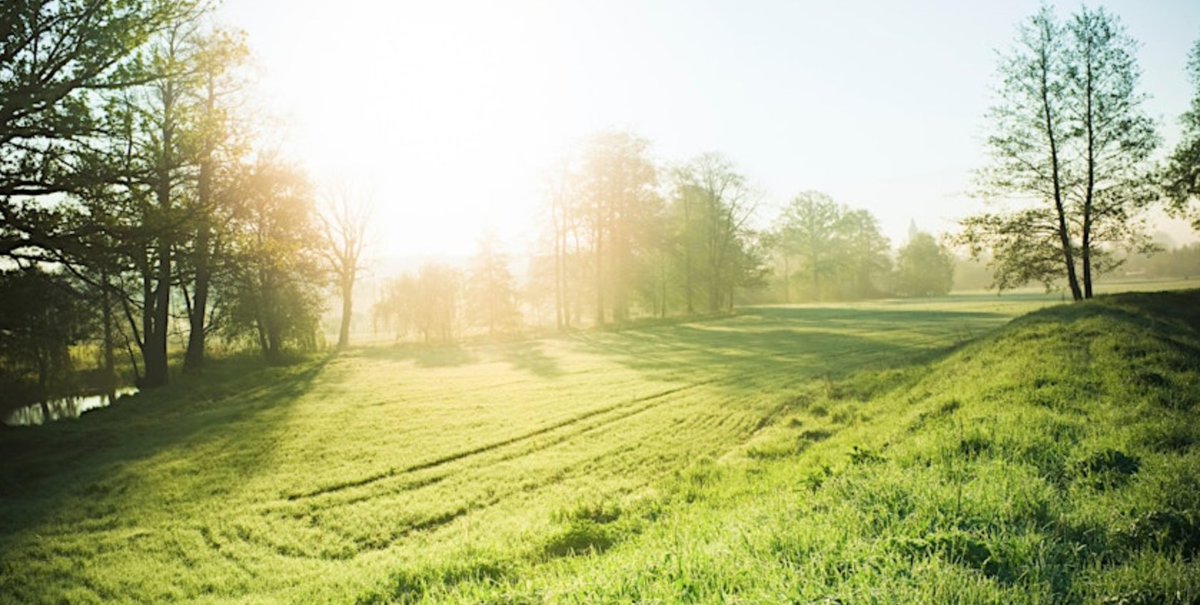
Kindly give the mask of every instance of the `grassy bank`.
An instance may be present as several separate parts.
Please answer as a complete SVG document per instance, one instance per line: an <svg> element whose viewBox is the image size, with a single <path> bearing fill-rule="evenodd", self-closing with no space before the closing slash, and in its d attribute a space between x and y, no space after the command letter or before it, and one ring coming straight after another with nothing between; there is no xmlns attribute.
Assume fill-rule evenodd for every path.
<svg viewBox="0 0 1200 605"><path fill-rule="evenodd" d="M1026 602L1189 603L1198 600L1197 408L1200 335L1196 293L1121 296L1036 312L1000 329L1012 316L1046 301L981 297L826 307L768 307L709 321L483 346L439 349L367 348L278 369L238 361L65 425L0 431L0 592L22 602L192 601L197 602Z"/></svg>

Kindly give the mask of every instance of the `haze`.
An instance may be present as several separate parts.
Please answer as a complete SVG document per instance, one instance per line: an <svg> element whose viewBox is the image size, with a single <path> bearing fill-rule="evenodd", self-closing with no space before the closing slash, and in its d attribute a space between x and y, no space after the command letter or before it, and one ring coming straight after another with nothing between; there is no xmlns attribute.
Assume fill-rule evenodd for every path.
<svg viewBox="0 0 1200 605"><path fill-rule="evenodd" d="M876 214L892 241L901 241L911 219L930 232L953 230L956 220L981 206L970 197L971 171L983 164L982 120L995 79L995 50L1009 47L1016 24L1038 7L1035 1L992 3L926 2L913 6L887 2L821 3L760 2L751 10L737 2L340 2L335 6L313 0L231 0L222 8L226 22L246 30L271 110L284 117L294 156L309 166L316 179L357 180L373 189L381 207L379 255L469 254L480 231L491 226L518 251L538 233L532 225L543 203L541 175L552 158L587 134L608 126L626 127L650 139L657 158L676 162L706 151L723 151L764 192L767 210L774 210L800 190L815 189ZM1162 125L1168 148L1190 92L1182 75L1189 46L1200 27L1200 3L1181 1L1107 3L1143 45L1140 57L1149 111ZM1163 222L1176 243L1194 239L1184 224Z"/></svg>

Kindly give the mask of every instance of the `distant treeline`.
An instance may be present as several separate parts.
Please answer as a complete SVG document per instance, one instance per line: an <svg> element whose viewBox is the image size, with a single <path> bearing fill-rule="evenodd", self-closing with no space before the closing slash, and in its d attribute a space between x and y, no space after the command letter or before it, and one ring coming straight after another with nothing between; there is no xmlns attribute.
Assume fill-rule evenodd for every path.
<svg viewBox="0 0 1200 605"><path fill-rule="evenodd" d="M397 338L444 342L473 331L494 334L526 325L570 328L624 323L632 320L729 312L736 304L847 300L889 296L933 296L947 293L952 285L953 257L933 236L913 230L906 244L895 252L871 212L847 207L816 191L798 194L768 228L753 228L760 196L731 162L718 154L705 154L677 165L659 165L649 158L649 142L626 131L604 131L589 138L560 163L547 181L543 234L519 284L512 271L511 262L494 237L485 237L466 271L435 262L386 283L372 313L376 329L393 329Z"/></svg>
<svg viewBox="0 0 1200 605"><path fill-rule="evenodd" d="M255 348L272 361L322 344L322 320L331 291L341 299L337 346L349 345L354 288L362 268L372 211L369 197L351 187L316 188L304 172L285 159L250 93L245 37L214 22L210 4L193 0L130 0L122 2L19 2L5 5L0 34L0 390L11 402L84 389L112 391L127 373L146 388L168 382L172 350L181 350L184 371L202 370L210 345ZM389 282L372 310L375 326L415 340L446 342L470 333L501 333L529 325L569 329L657 318L729 312L736 304L801 302L944 294L953 285L954 259L938 238L914 231L897 251L882 234L876 217L815 192L800 192L773 221L762 221L759 192L729 159L712 153L668 165L653 160L647 139L613 129L589 137L559 161L547 174L541 236L518 280L500 242L486 236L468 268L433 264ZM1198 92L1183 120L1183 140L1160 171L1149 161L1159 142L1155 125L1141 108L1134 39L1104 10L1082 9L1064 23L1046 6L1020 27L1016 43L1001 62L1002 92L990 113L990 164L979 176L989 196L1028 199L1032 205L969 217L955 241L986 262L995 287L1066 283L1075 299L1091 297L1094 276L1119 269L1124 255L1150 250L1142 212L1162 198L1174 214L1196 218L1192 203L1200 194L1200 46L1193 50L1188 69ZM1189 277L1191 247L1147 262L1131 256L1124 271Z"/></svg>
<svg viewBox="0 0 1200 605"><path fill-rule="evenodd" d="M1146 255L1138 255L1130 256L1118 270L1118 274L1126 278L1165 279L1189 279L1200 278L1200 243L1194 243Z"/></svg>

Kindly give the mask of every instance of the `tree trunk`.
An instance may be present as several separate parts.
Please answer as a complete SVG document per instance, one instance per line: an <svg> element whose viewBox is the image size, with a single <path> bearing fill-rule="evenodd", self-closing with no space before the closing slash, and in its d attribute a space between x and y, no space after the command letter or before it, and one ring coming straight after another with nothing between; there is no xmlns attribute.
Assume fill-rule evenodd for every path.
<svg viewBox="0 0 1200 605"><path fill-rule="evenodd" d="M594 244L595 252L595 284L596 294L595 324L600 327L605 323L604 300L603 241L603 232L598 224L595 231L595 240Z"/></svg>
<svg viewBox="0 0 1200 605"><path fill-rule="evenodd" d="M342 301L342 310L337 347L342 350L350 345L350 331L352 315L352 294L354 279L354 275L343 277L341 285Z"/></svg>
<svg viewBox="0 0 1200 605"><path fill-rule="evenodd" d="M1083 212L1082 245L1082 262L1084 298L1091 299L1093 295L1091 256L1091 234L1095 184L1095 141L1093 108L1093 89L1092 52L1089 35L1087 53L1085 75L1085 93L1086 99L1085 118L1087 142L1086 156L1087 172L1087 179Z"/></svg>
<svg viewBox="0 0 1200 605"><path fill-rule="evenodd" d="M1081 300L1082 296L1076 272L1075 262L1065 215L1065 209L1062 198L1062 191L1057 143L1053 127L1053 118L1049 100L1049 95L1046 70L1049 66L1043 65L1041 90L1046 132L1049 140L1051 155L1051 166L1054 202L1057 215L1058 233L1061 246L1070 289L1074 300Z"/></svg>
<svg viewBox="0 0 1200 605"><path fill-rule="evenodd" d="M783 278L784 286L784 300L785 304L790 304L790 267L789 260L786 254L783 255L784 269L784 274Z"/></svg>
<svg viewBox="0 0 1200 605"><path fill-rule="evenodd" d="M169 380L167 351L168 337L167 327L169 316L171 270L170 246L165 241L159 244L156 282L151 321L152 329L145 336L146 341L143 352L145 367L144 386L153 387L165 385Z"/></svg>
<svg viewBox="0 0 1200 605"><path fill-rule="evenodd" d="M204 364L206 333L207 301L211 282L211 273L209 262L210 231L207 220L201 219L202 225L197 229L194 256L195 272L194 295L189 317L189 335L184 360L184 370L188 372L198 371Z"/></svg>
<svg viewBox="0 0 1200 605"><path fill-rule="evenodd" d="M106 271L101 273L101 294L103 333L104 387L106 395L110 404L115 401L115 392L117 381L115 366L115 347L113 335L113 328L112 305L109 279Z"/></svg>

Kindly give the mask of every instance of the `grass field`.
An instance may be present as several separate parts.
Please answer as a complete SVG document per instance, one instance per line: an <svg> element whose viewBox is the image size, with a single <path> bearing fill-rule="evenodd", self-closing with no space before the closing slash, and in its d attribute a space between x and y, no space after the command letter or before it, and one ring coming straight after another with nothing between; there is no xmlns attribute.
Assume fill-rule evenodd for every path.
<svg viewBox="0 0 1200 605"><path fill-rule="evenodd" d="M237 359L73 422L0 431L0 598L21 602L970 602L1192 603L1200 601L1199 441L1195 405L1200 341L1195 294L1136 296L1044 311L997 331L1013 317L1058 300L1024 293L834 306L758 307L728 318L460 348L367 347L278 368Z"/></svg>

